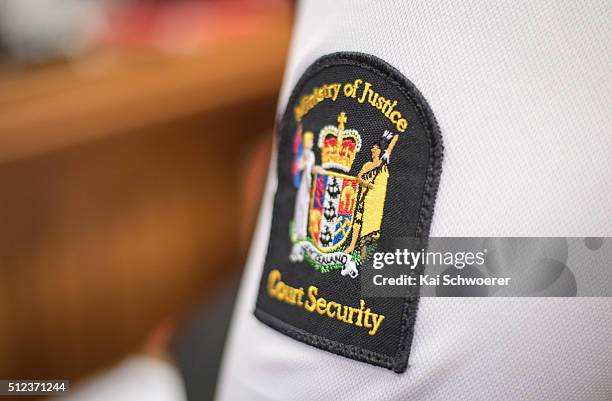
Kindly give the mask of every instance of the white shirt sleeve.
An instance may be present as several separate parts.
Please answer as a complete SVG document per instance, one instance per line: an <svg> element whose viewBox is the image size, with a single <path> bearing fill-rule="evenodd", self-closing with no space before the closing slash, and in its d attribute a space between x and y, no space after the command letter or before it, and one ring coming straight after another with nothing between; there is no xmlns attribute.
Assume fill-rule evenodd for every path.
<svg viewBox="0 0 612 401"><path fill-rule="evenodd" d="M70 389L68 395L61 401L187 401L183 380L175 366L158 359L144 356L135 356L126 359L110 370L92 377Z"/></svg>
<svg viewBox="0 0 612 401"><path fill-rule="evenodd" d="M378 56L396 67L420 89L437 116L445 146L445 160L430 236L611 236L612 228L610 205L612 169L612 79L609 60L612 53L612 3L605 1L522 1L356 2L336 1L302 1L298 11L292 47L279 106L283 110L290 92L304 69L320 56L338 51L358 51ZM420 301L408 370L400 374L323 351L292 339L262 324L252 316L268 240L276 173L273 165L234 317L217 392L218 400L400 400L569 400L608 401L612 395L612 346L612 298L424 298Z"/></svg>

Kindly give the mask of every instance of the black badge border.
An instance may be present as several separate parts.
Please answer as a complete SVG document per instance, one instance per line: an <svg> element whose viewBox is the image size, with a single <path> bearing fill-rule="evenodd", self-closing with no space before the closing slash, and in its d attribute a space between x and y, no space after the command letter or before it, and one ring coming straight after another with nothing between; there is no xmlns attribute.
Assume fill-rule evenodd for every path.
<svg viewBox="0 0 612 401"><path fill-rule="evenodd" d="M416 110L420 121L426 131L429 147L429 162L421 199L421 204L415 237L421 239L421 245L426 248L442 168L443 146L440 130L434 115L427 102L415 85L392 66L380 58L368 54L356 52L336 52L321 57L308 67L294 88L288 101L277 131L281 134L292 118L291 107L298 99L303 89L312 78L327 68L341 65L356 66L374 73L391 82L408 100ZM305 331L289 324L256 307L254 313L257 318L267 325L295 339L310 345L336 354L390 369L397 373L404 373L407 368L419 301L418 288L415 293L407 296L404 303L400 336L395 357L391 357L374 351L328 339ZM289 157L278 152L277 166L282 166L283 157ZM282 144L283 135L279 134L277 140L279 149ZM269 252L273 244L269 239L266 256ZM272 203L276 204L276 194ZM273 218L271 229L275 226Z"/></svg>

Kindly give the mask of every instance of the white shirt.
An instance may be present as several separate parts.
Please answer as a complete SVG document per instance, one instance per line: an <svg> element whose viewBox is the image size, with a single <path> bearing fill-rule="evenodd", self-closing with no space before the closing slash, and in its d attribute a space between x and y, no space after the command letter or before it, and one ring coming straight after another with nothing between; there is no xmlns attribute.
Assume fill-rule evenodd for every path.
<svg viewBox="0 0 612 401"><path fill-rule="evenodd" d="M610 236L612 232L612 66L612 4L608 1L517 1L509 2L461 1L308 1L299 5L290 58L279 103L279 114L284 109L290 92L304 70L320 56L338 51L357 51L372 54L392 64L419 88L437 117L445 145L443 171L430 236ZM273 165L234 317L217 394L218 400L407 400L609 400L612 396L612 300L608 298L424 298L420 301L408 369L403 375L323 351L290 338L264 325L252 315L268 240L276 175Z"/></svg>

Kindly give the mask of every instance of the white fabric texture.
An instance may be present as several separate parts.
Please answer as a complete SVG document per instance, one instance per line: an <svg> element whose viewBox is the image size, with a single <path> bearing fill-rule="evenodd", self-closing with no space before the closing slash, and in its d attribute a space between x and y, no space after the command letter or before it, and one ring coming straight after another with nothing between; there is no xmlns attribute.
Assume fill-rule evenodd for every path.
<svg viewBox="0 0 612 401"><path fill-rule="evenodd" d="M320 56L338 51L357 51L375 55L392 64L417 86L429 103L439 123L445 147L442 177L431 230L431 236L611 236L612 232L612 23L612 3L608 1L440 1L426 2L336 1L303 1L298 10L294 37L278 111L282 112L293 86L307 67ZM322 351L285 336L256 320L252 314L268 241L276 174L272 165L257 229L232 325L217 394L218 400L301 400L324 399L353 400L607 400L612 399L612 300L608 298L545 299L489 298L423 298L420 303L407 373L400 374Z"/></svg>
<svg viewBox="0 0 612 401"><path fill-rule="evenodd" d="M145 356L134 356L124 360L117 366L107 371L94 376L70 389L67 396L57 400L59 401L187 401L184 384L179 372L173 365L159 359Z"/></svg>

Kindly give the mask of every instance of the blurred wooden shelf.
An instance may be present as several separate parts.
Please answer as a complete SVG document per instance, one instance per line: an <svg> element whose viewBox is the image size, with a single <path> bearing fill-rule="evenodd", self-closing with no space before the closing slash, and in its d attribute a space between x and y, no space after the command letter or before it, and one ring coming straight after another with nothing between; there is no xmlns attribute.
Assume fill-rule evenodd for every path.
<svg viewBox="0 0 612 401"><path fill-rule="evenodd" d="M264 28L255 32L249 37L218 42L191 54L162 54L154 51L140 52L107 49L96 52L75 63L50 66L38 70L21 73L12 73L5 68L0 70L0 162L36 154L80 142L102 137L185 116L240 104L254 99L275 96L281 83L285 59L290 33L290 16L284 11L269 16Z"/></svg>
<svg viewBox="0 0 612 401"><path fill-rule="evenodd" d="M271 15L264 28L250 37L215 43L200 52L180 55L114 50L98 51L78 65L60 64L18 73L0 69L0 285L0 377L60 377L75 380L138 348L148 331L165 316L176 316L212 292L221 280L239 271L246 250L241 241L252 225L265 175L278 96L290 34L290 15Z"/></svg>

